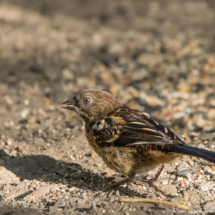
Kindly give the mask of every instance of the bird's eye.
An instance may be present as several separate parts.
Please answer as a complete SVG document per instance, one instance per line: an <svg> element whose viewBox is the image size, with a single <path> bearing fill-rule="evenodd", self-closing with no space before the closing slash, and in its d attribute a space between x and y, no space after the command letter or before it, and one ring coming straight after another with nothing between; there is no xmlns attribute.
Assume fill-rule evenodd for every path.
<svg viewBox="0 0 215 215"><path fill-rule="evenodd" d="M83 101L86 105L87 104L90 102L90 98L86 97L83 99Z"/></svg>

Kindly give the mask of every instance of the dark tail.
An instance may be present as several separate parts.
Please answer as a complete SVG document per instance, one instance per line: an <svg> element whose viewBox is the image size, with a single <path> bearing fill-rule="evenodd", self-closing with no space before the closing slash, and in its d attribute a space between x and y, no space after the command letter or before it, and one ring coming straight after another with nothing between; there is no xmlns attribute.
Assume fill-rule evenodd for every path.
<svg viewBox="0 0 215 215"><path fill-rule="evenodd" d="M172 152L187 155L198 157L206 160L210 162L215 163L215 152L204 149L191 146L185 145L173 145L173 146L163 149L163 150L167 152Z"/></svg>

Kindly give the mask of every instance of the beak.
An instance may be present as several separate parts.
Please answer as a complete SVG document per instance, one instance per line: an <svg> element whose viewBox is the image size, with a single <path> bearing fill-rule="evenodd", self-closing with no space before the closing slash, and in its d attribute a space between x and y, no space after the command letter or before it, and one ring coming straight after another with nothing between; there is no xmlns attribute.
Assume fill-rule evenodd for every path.
<svg viewBox="0 0 215 215"><path fill-rule="evenodd" d="M64 102L63 102L61 107L65 109L71 110L72 111L76 111L77 113L77 108L74 103L74 99L72 98L68 100L67 100Z"/></svg>

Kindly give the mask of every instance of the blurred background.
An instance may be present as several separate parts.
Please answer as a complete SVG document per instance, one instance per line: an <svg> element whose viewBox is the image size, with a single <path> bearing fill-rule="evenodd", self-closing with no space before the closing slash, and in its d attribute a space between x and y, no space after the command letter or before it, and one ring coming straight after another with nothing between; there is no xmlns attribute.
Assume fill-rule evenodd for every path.
<svg viewBox="0 0 215 215"><path fill-rule="evenodd" d="M38 214L48 211L49 206L54 204L57 198L64 199L63 206L66 214L75 213L83 208L94 209L101 215L104 207L95 207L95 202L94 191L99 190L117 177L113 171L109 170L90 147L85 137L83 120L75 114L61 108L60 104L82 90L92 88L108 91L121 101L125 106L147 112L155 119L173 129L186 143L211 150L215 148L215 0L122 0L116 1L110 0L0 0L0 189L0 214L7 214L15 208L26 209L26 214L32 214L31 207L39 210ZM191 185L196 189L189 189L189 193L184 192L184 184L177 186L167 184L165 192L174 196L182 193L191 204L199 207L209 200L215 200L214 191L210 193L209 182L204 187L205 194L196 193L197 188L203 185ZM188 157L184 157L167 169L173 172L185 167L195 168L197 173L188 180L195 182L197 177L203 177L204 181L214 175L215 166L208 166L204 163L192 160ZM17 197L27 191L37 189L42 186L47 186L51 183L59 186L76 185L67 192L54 191L43 198L33 201L22 201ZM107 203L108 210L115 210L117 214L129 214L119 204ZM143 207L141 202L132 213L147 211L149 206ZM140 193L145 192L145 187L133 185L133 189ZM156 198L156 193L146 191L150 198ZM5 208L1 207L3 202L6 202ZM25 214L17 211L12 214ZM155 208L150 209L154 213Z"/></svg>
<svg viewBox="0 0 215 215"><path fill-rule="evenodd" d="M61 114L68 117L64 110L61 110L59 104L81 90L92 88L108 91L120 100L126 106L148 112L155 118L176 130L182 129L187 130L215 132L215 116L215 5L213 1L183 0L166 1L136 0L107 1L85 0L45 0L41 1L27 0L1 0L0 5L0 113L1 118L0 127L0 132L8 133L11 129L20 127L20 122L26 124L38 122L52 113L56 118ZM82 121L73 114L70 123L76 125L81 125Z"/></svg>

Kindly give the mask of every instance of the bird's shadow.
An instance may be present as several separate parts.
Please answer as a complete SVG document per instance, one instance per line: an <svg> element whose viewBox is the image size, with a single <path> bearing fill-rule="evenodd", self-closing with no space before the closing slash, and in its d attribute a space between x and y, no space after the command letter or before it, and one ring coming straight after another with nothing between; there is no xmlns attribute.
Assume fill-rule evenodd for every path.
<svg viewBox="0 0 215 215"><path fill-rule="evenodd" d="M8 170L14 173L22 181L26 179L29 180L37 180L51 183L60 184L66 184L69 186L75 186L82 189L88 189L94 191L99 191L103 189L108 183L113 183L121 179L114 177L103 176L98 173L94 173L88 169L84 169L80 164L67 162L60 160L56 160L56 159L46 155L25 155L21 157L14 157L9 155L3 151L0 151L0 159L5 161L4 167ZM134 191L131 190L127 187L116 188L122 192L129 195L129 192L133 194Z"/></svg>
<svg viewBox="0 0 215 215"><path fill-rule="evenodd" d="M76 163L71 163L56 159L46 155L25 155L21 157L14 157L9 155L3 151L0 150L0 159L4 161L4 167L8 170L15 174L22 181L26 179L29 180L35 180L47 182L51 184L59 184L60 187L63 184L69 187L75 186L81 189L89 190L94 193L95 191L94 197L97 198L101 192L96 192L101 190L109 183L113 183L121 179L113 177L102 176L87 169L82 168L80 164ZM5 214L17 215L18 214L26 215L29 214L41 214L40 209L24 208L15 208L2 201L0 204L0 215ZM124 187L120 186L121 187L115 188L125 195L135 195L139 196L140 194L128 188L128 186ZM24 198L25 193L15 198ZM8 184L2 181L1 180L1 185ZM108 193L105 195L101 198L106 198ZM79 207L80 211L85 210ZM48 214L47 212L42 214Z"/></svg>

